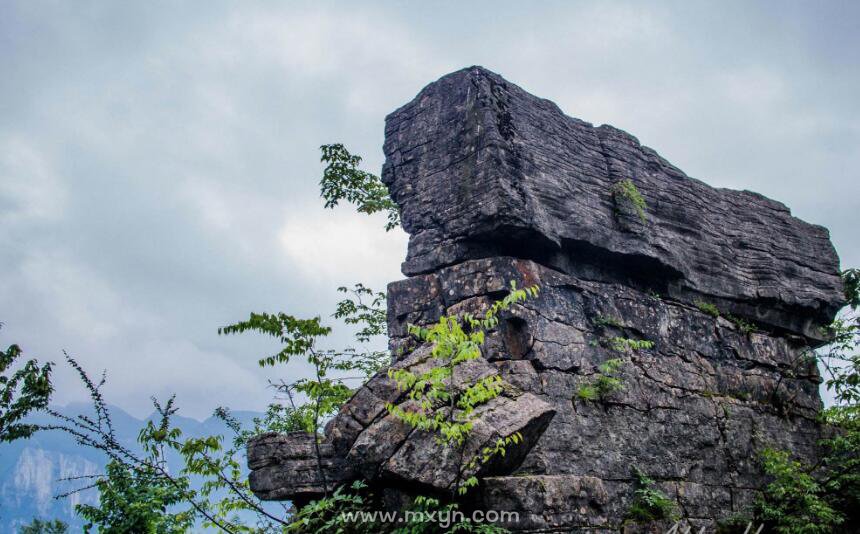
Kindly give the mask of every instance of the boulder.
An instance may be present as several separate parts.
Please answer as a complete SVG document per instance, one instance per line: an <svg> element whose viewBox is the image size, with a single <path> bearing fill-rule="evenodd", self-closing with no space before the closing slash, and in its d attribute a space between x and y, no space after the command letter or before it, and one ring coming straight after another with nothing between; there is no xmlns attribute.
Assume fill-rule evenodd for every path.
<svg viewBox="0 0 860 534"><path fill-rule="evenodd" d="M417 494L449 495L460 479L475 474L482 482L463 499L462 507L516 513L498 519L510 530L525 532L663 532L672 524L633 525L628 519L640 469L673 501L686 529L712 531L718 520L748 511L766 480L758 458L765 447L790 449L797 458L813 463L819 458L819 440L826 434L819 422L821 377L808 354L826 340L821 331L844 303L838 261L826 229L795 219L784 205L754 193L713 188L689 177L628 134L608 126L596 127L563 114L552 102L535 97L484 68L473 67L444 76L387 118L383 178L399 207L410 242L403 270L408 277L388 285L388 331L393 367L421 371L438 364L429 349L408 336L408 324L428 325L442 316L480 312L507 292L510 283L541 286L540 296L512 307L488 335L480 357L460 369L454 390L480 378L499 375L504 383L503 393L478 409L471 435L458 451L440 444L435 435L411 428L389 414L387 403L418 409L384 371L365 383L327 425L317 454L313 436L263 434L249 443L250 487L260 498L306 500L353 480L363 479L389 508L402 508ZM525 439L492 461L463 469L480 449L517 432ZM616 385L596 396L582 393L602 378L607 360L617 360Z"/></svg>
<svg viewBox="0 0 860 534"><path fill-rule="evenodd" d="M689 177L631 135L608 125L597 127L564 114L553 102L536 97L482 67L471 67L447 75L426 87L410 102L386 118L383 179L401 210L403 228L411 235L403 272L408 275L423 274L470 259L509 255L534 261L583 278L621 282L689 302L700 300L716 304L721 310L818 341L821 329L843 304L838 258L825 228L796 219L785 205L753 192L714 188ZM646 202L640 218L618 186L628 179Z"/></svg>

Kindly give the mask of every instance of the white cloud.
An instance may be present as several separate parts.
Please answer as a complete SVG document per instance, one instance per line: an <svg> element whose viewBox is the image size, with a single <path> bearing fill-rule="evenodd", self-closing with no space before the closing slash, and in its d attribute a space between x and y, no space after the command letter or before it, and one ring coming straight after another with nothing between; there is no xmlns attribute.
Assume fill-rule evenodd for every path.
<svg viewBox="0 0 860 534"><path fill-rule="evenodd" d="M399 229L383 232L384 220L382 216L369 217L351 211L349 207L345 206L331 212L289 212L279 231L279 243L285 256L286 264L297 269L297 274L309 281L339 284L361 281L379 287L380 282L389 281L400 278L396 268L405 257L407 235Z"/></svg>
<svg viewBox="0 0 860 534"><path fill-rule="evenodd" d="M19 136L8 135L0 137L0 224L8 225L17 222L47 222L61 218L65 209L66 195L65 187L53 168L47 156L29 141Z"/></svg>

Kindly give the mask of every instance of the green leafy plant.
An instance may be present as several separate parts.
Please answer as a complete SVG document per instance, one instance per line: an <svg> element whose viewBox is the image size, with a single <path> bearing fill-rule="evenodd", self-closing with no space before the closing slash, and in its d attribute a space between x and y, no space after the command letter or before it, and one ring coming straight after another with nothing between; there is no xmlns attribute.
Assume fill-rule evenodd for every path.
<svg viewBox="0 0 860 534"><path fill-rule="evenodd" d="M478 523L463 515L458 514L459 504L452 502L445 502L435 497L420 495L415 498L404 517L404 524L393 529L391 534L421 534L450 533L501 534L507 534L508 530L499 526L488 523ZM447 521L435 522L425 520L429 517L443 518Z"/></svg>
<svg viewBox="0 0 860 534"><path fill-rule="evenodd" d="M43 520L36 518L29 524L20 526L17 534L66 534L68 531L68 525L60 520Z"/></svg>
<svg viewBox="0 0 860 534"><path fill-rule="evenodd" d="M842 274L846 282L846 299L850 304L851 312L845 313L824 332L831 338L831 343L818 352L801 355L800 364L804 367L817 359L827 374L826 386L834 394L834 405L821 412L821 420L831 427L832 436L821 442L823 453L817 464L810 465L793 458L789 452L770 448L764 450L761 455L763 471L771 478L756 505L756 516L775 532L782 534L815 534L827 532L853 532L860 529L860 401L860 319L856 311L860 303L859 287L851 284L857 270L849 270ZM788 370L793 374L795 365Z"/></svg>
<svg viewBox="0 0 860 534"><path fill-rule="evenodd" d="M699 310L715 318L723 317L732 323L743 333L748 334L756 330L756 326L752 323L734 315L730 314L724 314L714 305L704 301L698 300L693 303Z"/></svg>
<svg viewBox="0 0 860 534"><path fill-rule="evenodd" d="M623 326L619 318L611 316L597 315L593 320L594 325L600 327L605 327L607 326L619 328Z"/></svg>
<svg viewBox="0 0 860 534"><path fill-rule="evenodd" d="M388 412L411 427L435 433L440 444L456 448L463 446L473 426L475 408L495 398L502 392L504 383L499 375L491 375L460 386L460 392L455 388L457 368L463 364L480 357L486 334L498 325L500 313L529 298L536 298L540 289L536 286L519 289L512 280L509 293L502 299L493 303L482 317L467 313L460 316L442 316L436 324L428 327L409 325L409 332L421 342L429 344L436 365L425 371L416 373L404 368L389 370L389 376L395 380L400 390L408 393L408 397L418 408L413 409L387 403ZM501 438L493 447L485 448L477 458L484 463L497 454L504 454L505 446L518 443L522 436L515 434ZM463 480L456 480L457 492L462 493L479 482L474 476L468 476ZM474 462L466 467L475 469Z"/></svg>
<svg viewBox="0 0 860 534"><path fill-rule="evenodd" d="M399 209L389 195L388 189L376 175L359 169L362 158L352 154L341 144L321 145L321 161L327 164L320 184L321 195L325 201L325 208L332 208L337 206L340 200L345 200L355 205L358 212L368 214L379 212L386 212L388 220L385 227L386 232L400 225Z"/></svg>
<svg viewBox="0 0 860 534"><path fill-rule="evenodd" d="M712 316L712 317L717 318L721 316L720 310L714 305L704 301L698 300L694 302L695 306L702 312Z"/></svg>
<svg viewBox="0 0 860 534"><path fill-rule="evenodd" d="M609 339L609 343L612 350L619 352L625 352L643 350L647 350L654 347L654 343L649 340L641 340L619 337L614 337Z"/></svg>
<svg viewBox="0 0 860 534"><path fill-rule="evenodd" d="M860 306L860 269L854 268L843 271L842 276L843 284L847 305L854 309Z"/></svg>
<svg viewBox="0 0 860 534"><path fill-rule="evenodd" d="M598 372L586 383L579 386L577 390L576 395L579 399L587 401L605 400L611 394L622 389L623 385L622 380L618 377L624 364L624 360L619 358L613 358L605 361L598 366Z"/></svg>
<svg viewBox="0 0 860 534"><path fill-rule="evenodd" d="M757 502L758 518L772 526L774 532L781 534L822 534L834 532L837 526L844 522L844 517L830 506L823 497L821 484L809 473L808 467L797 461L792 460L788 452L771 449L765 449L761 454L764 472L772 477L772 481L764 488L763 495Z"/></svg>
<svg viewBox="0 0 860 534"><path fill-rule="evenodd" d="M678 516L677 509L675 502L654 486L656 482L638 468L634 467L633 472L635 479L635 485L634 498L626 515L627 519L636 523L645 523L664 519L677 520Z"/></svg>
<svg viewBox="0 0 860 534"><path fill-rule="evenodd" d="M576 397L585 401L604 401L613 393L623 388L623 380L619 377L625 361L621 358L610 358L599 365L596 373L577 388ZM617 336L602 341L613 351L624 353L641 350L653 349L654 343L648 340L639 340Z"/></svg>
<svg viewBox="0 0 860 534"><path fill-rule="evenodd" d="M47 407L53 388L50 379L53 364L49 363L41 365L34 359L29 360L12 373L13 368L22 353L20 347L13 344L4 351L0 351L0 442L8 442L29 437L39 428L35 425L22 422L30 413L41 411Z"/></svg>
<svg viewBox="0 0 860 534"><path fill-rule="evenodd" d="M354 481L348 489L342 486L337 488L329 495L323 498L317 499L301 507L294 516L290 524L286 527L285 532L301 534L328 534L333 532L346 534L355 533L385 532L385 525L369 521L359 521L355 519L361 512L371 512L371 505L366 492L367 485L361 481Z"/></svg>
<svg viewBox="0 0 860 534"><path fill-rule="evenodd" d="M191 494L190 481L186 476L166 477L167 465L164 449L161 445L164 440L178 437L178 430L169 428L169 418L172 413L173 398L163 407L155 403L162 416L158 422L149 421L139 434L139 441L146 455L138 466L134 467L118 459L112 459L107 465L105 474L94 483L99 493L99 505L78 504L75 509L77 514L87 521L83 531L90 532L94 527L101 533L119 533L148 532L170 534L184 533L193 525L195 513L189 510L174 512L169 509L184 502L187 495Z"/></svg>
<svg viewBox="0 0 860 534"><path fill-rule="evenodd" d="M727 314L726 319L733 323L742 333L747 334L754 332L756 328L754 324L743 319L733 315Z"/></svg>
<svg viewBox="0 0 860 534"><path fill-rule="evenodd" d="M647 204L645 200L634 183L629 179L625 179L613 184L611 191L614 199L617 205L625 204L634 210L638 217L643 223L647 221L645 210L647 208Z"/></svg>
<svg viewBox="0 0 860 534"><path fill-rule="evenodd" d="M343 379L330 377L331 371L351 371L358 368L369 372L376 366L367 366L365 361L353 351L322 350L317 347L318 342L332 332L330 327L322 325L320 317L301 319L285 314L252 313L248 320L220 328L219 334L233 334L255 331L275 338L284 346L278 353L261 358L258 362L260 366L269 366L278 363L288 363L292 357L302 357L313 368L314 378L303 378L291 383L281 383L280 391L288 396L294 414L300 416L307 426L303 430L318 435L315 444L319 475L327 492L328 486L319 445L323 422L337 411L352 395L352 389L345 384ZM308 400L308 408L296 407L295 395L304 395ZM341 316L352 317L352 310L347 310Z"/></svg>

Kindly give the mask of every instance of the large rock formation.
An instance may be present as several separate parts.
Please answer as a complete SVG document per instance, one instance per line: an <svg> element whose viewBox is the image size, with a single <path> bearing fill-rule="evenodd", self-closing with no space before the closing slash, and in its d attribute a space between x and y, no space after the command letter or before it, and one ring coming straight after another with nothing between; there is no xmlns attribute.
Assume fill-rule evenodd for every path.
<svg viewBox="0 0 860 534"><path fill-rule="evenodd" d="M504 393L479 410L479 417L464 453L466 458L494 440L519 432L525 439L503 458L480 467L481 486L470 494L469 505L520 512L519 520L506 525L513 530L549 532L618 529L633 499L633 466L647 472L676 503L681 514L692 525L706 525L747 508L764 480L756 458L763 447L783 447L814 461L821 429L816 422L819 376L806 351L822 342L821 327L829 323L843 302L837 258L825 229L793 218L785 206L754 193L715 189L688 177L631 136L610 126L595 127L564 115L553 103L533 96L485 69L474 67L444 76L387 118L383 177L399 207L411 242L403 270L410 278L389 285L388 327L396 366L419 370L434 363L426 347L413 347L405 325L426 324L443 315L480 309L503 294L509 280L542 286L541 296L514 308L489 338L482 357L458 377L463 382L497 373L506 381ZM337 484L361 478L386 495L449 491L464 460L423 432L411 430L388 414L384 404L410 402L384 372L362 387L326 428L322 462L325 480L320 475L312 440L305 434L259 436L249 447L252 489L262 498L306 500ZM576 392L594 379L599 363L622 357L622 388L598 400L581 400ZM628 179L645 200L644 214L618 186ZM613 338L652 341L651 349L619 350Z"/></svg>

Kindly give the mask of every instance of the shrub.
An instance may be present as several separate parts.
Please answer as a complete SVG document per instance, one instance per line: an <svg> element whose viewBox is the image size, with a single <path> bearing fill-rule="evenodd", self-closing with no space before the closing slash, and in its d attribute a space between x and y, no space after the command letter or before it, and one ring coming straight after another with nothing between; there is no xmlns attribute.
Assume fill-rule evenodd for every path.
<svg viewBox="0 0 860 534"><path fill-rule="evenodd" d="M635 466L633 472L636 482L636 489L634 493L634 499L627 513L627 519L636 523L645 523L653 521L668 519L676 520L678 516L675 502L658 489L654 488L655 481Z"/></svg>
<svg viewBox="0 0 860 534"><path fill-rule="evenodd" d="M621 379L617 377L623 367L624 361L619 358L614 358L605 361L598 366L598 373L587 383L582 385L577 389L576 396L581 399L587 401L603 400L614 392L623 388L623 383Z"/></svg>
<svg viewBox="0 0 860 534"><path fill-rule="evenodd" d="M609 326L619 328L622 326L620 319L615 317L611 316L598 315L593 321L596 326L600 327L604 327Z"/></svg>
<svg viewBox="0 0 860 534"><path fill-rule="evenodd" d="M762 453L762 460L765 473L772 477L772 481L764 488L762 496L757 502L758 517L772 527L773 531L780 534L823 534L834 532L837 526L844 521L844 517L830 506L822 497L822 487L812 475L809 469L800 462L792 460L788 452L771 449L765 449Z"/></svg>
<svg viewBox="0 0 860 534"><path fill-rule="evenodd" d="M721 312L719 310L715 305L699 300L693 302L697 308L702 312L712 316L712 317L717 318L721 316Z"/></svg>
<svg viewBox="0 0 860 534"><path fill-rule="evenodd" d="M623 202L631 207L636 213L640 220L644 223L647 219L645 212L647 205L645 200L633 182L629 179L624 179L614 184L611 189L613 197L617 205Z"/></svg>
<svg viewBox="0 0 860 534"><path fill-rule="evenodd" d="M640 350L647 350L653 348L654 344L652 341L646 340L637 340L628 338L614 337L609 340L611 349L618 352L624 352Z"/></svg>

